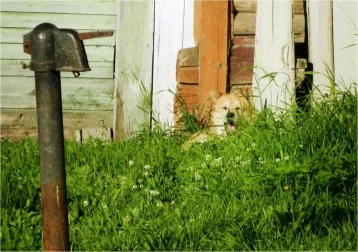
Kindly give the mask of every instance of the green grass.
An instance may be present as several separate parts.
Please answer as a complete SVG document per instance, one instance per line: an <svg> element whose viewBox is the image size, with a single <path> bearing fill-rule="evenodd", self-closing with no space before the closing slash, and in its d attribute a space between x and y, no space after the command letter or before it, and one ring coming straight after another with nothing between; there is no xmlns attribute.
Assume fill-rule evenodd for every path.
<svg viewBox="0 0 358 252"><path fill-rule="evenodd" d="M357 249L357 94L345 93L314 105L309 112L296 113L294 109L275 117L270 111L262 111L252 125L243 125L239 131L223 140L216 139L201 145L194 145L188 152L183 152L181 146L186 140L182 133L167 135L158 128L152 132L144 131L132 140L111 143L95 140L82 144L69 141L65 144L71 250L282 250L353 250ZM1 146L1 250L42 250L42 233L40 193L39 155L36 140L24 139L18 142L3 140Z"/></svg>

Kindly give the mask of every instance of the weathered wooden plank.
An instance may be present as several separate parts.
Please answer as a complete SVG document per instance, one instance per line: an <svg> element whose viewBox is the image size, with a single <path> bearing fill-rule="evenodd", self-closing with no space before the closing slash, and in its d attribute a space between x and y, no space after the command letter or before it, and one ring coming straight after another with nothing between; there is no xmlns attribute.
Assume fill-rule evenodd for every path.
<svg viewBox="0 0 358 252"><path fill-rule="evenodd" d="M86 137L88 129L97 129L97 131L104 130L107 132L113 125L113 111L88 111L68 110L64 110L63 113L64 134L66 138L76 138L80 129L84 132ZM1 108L1 116L0 120L1 128L1 137L8 137L11 139L16 139L28 136L37 137L37 116L36 109L7 109Z"/></svg>
<svg viewBox="0 0 358 252"><path fill-rule="evenodd" d="M149 104L152 81L153 34L154 30L154 1L119 1L119 15L117 37L118 45L116 63L116 96L117 100L115 130L115 139L123 139L129 137L134 134L139 130L141 125L150 123L150 111ZM146 108L147 112L143 111L142 108Z"/></svg>
<svg viewBox="0 0 358 252"><path fill-rule="evenodd" d="M174 118L173 113L173 103L174 99L173 94L175 90L176 82L176 63L178 50L183 47L184 31L184 14L186 1L178 1L164 0L155 5L155 25L154 44L153 81L153 108L155 112L153 117L161 123L162 127L167 128L172 126ZM189 25L187 21L185 25Z"/></svg>
<svg viewBox="0 0 358 252"><path fill-rule="evenodd" d="M238 13L235 18L234 23L234 35L253 35L255 34L256 26L256 13ZM301 15L294 15L293 19L293 23L294 33L297 34L304 34L305 28L305 19L303 14Z"/></svg>
<svg viewBox="0 0 358 252"><path fill-rule="evenodd" d="M187 108L194 108L194 107L199 105L198 94L198 85L191 85L179 84L178 82L177 87L177 89L176 98L182 101L185 101ZM181 102L179 101L178 101L179 103Z"/></svg>
<svg viewBox="0 0 358 252"><path fill-rule="evenodd" d="M307 1L308 9L308 40L309 56L308 60L313 64L313 71L323 73L321 74L313 74L313 80L314 86L313 93L315 98L321 97L330 94L330 80L323 74L326 74L326 65L334 73L333 56L333 40L332 36L333 32L332 5L329 1ZM338 30L334 32L339 32Z"/></svg>
<svg viewBox="0 0 358 252"><path fill-rule="evenodd" d="M22 44L23 42L23 35L27 34L33 30L33 28L0 28L0 32L1 34L0 39L0 43L5 43ZM112 37L108 37L92 39L85 40L83 41L85 46L91 45L108 46L114 46L115 44L115 38L116 34L114 30L114 33ZM77 30L79 33L84 32L95 31L93 30Z"/></svg>
<svg viewBox="0 0 358 252"><path fill-rule="evenodd" d="M59 28L84 29L110 29L115 30L116 16L114 15L91 15L75 14L71 14L37 13L29 13L7 12L1 12L1 26L5 28L33 28L40 24L45 22L52 23Z"/></svg>
<svg viewBox="0 0 358 252"><path fill-rule="evenodd" d="M177 67L176 76L176 81L180 83L194 84L198 84L199 82L199 67Z"/></svg>
<svg viewBox="0 0 358 252"><path fill-rule="evenodd" d="M257 4L257 23L254 63L254 81L253 85L254 91L256 109L260 110L265 107L269 107L275 111L279 108L286 108L290 106L291 100L295 91L295 68L294 47L292 23L292 7L290 1L259 1ZM266 74L272 74L269 76Z"/></svg>
<svg viewBox="0 0 358 252"><path fill-rule="evenodd" d="M334 66L335 80L337 84L337 88L343 91L349 90L352 91L358 91L357 85L358 81L357 71L358 67L358 37L357 33L358 21L357 19L358 15L358 5L357 1L333 1L333 26Z"/></svg>
<svg viewBox="0 0 358 252"><path fill-rule="evenodd" d="M180 128L183 122L183 117L184 113L194 113L198 114L199 109L198 90L198 85L189 85L177 84L176 93L176 94L174 98L174 118L175 126L176 128Z"/></svg>
<svg viewBox="0 0 358 252"><path fill-rule="evenodd" d="M177 58L177 66L184 67L188 67L199 66L199 47L195 46L197 47L186 48L179 50Z"/></svg>
<svg viewBox="0 0 358 252"><path fill-rule="evenodd" d="M257 5L257 0L234 0L234 4L235 8L238 12L247 13L256 13ZM293 0L293 10L294 14L304 14L304 9L303 0Z"/></svg>
<svg viewBox="0 0 358 252"><path fill-rule="evenodd" d="M18 12L48 13L67 13L78 14L97 14L112 15L116 15L116 10L117 0L102 0L100 1L96 0L74 1L63 0L61 1L53 1L49 0L45 1L37 1L21 0L23 1L15 0L3 0L1 4L1 11Z"/></svg>
<svg viewBox="0 0 358 252"><path fill-rule="evenodd" d="M190 47L194 47L196 44L195 45L194 34L194 27L193 23L194 17L194 2L198 2L195 0L184 0L184 12L183 23L184 21L183 28L182 48Z"/></svg>
<svg viewBox="0 0 358 252"><path fill-rule="evenodd" d="M253 73L254 57L255 35L242 35L240 36L234 36L232 39L232 43L230 57L230 85L233 86L233 85L252 84Z"/></svg>
<svg viewBox="0 0 358 252"><path fill-rule="evenodd" d="M85 48L88 60L91 61L96 61L113 62L114 60L114 47L110 46L86 46ZM22 44L0 44L1 54L1 59L9 60L13 59L18 60L25 60L30 61L31 55L24 53Z"/></svg>
<svg viewBox="0 0 358 252"><path fill-rule="evenodd" d="M113 79L99 79L77 78L63 78L61 83L62 87L62 97L63 109L94 110L113 110ZM35 91L35 81L33 77L11 77L1 76L1 108L36 108Z"/></svg>
<svg viewBox="0 0 358 252"><path fill-rule="evenodd" d="M194 29L193 29L195 45L198 45L199 43L201 31L201 5L202 1L201 0L199 1L194 1L194 24L193 22Z"/></svg>
<svg viewBox="0 0 358 252"><path fill-rule="evenodd" d="M24 63L28 64L28 62L24 60L0 60L1 72L1 76L29 76L34 77L34 72L28 69L23 69L22 66ZM92 71L85 72L81 72L79 78L103 78L107 79L114 78L113 66L113 62L89 62L90 67ZM70 72L61 72L61 78L72 78L75 76Z"/></svg>
<svg viewBox="0 0 358 252"><path fill-rule="evenodd" d="M201 1L201 32L199 44L200 47L199 52L199 63L200 67L199 76L199 88L198 92L199 98L199 103L204 106L203 113L204 114L211 110L208 101L210 97L209 90L217 90L225 93L227 86L227 77L228 67L227 63L228 49L228 22L229 16L228 9L230 4L226 1Z"/></svg>

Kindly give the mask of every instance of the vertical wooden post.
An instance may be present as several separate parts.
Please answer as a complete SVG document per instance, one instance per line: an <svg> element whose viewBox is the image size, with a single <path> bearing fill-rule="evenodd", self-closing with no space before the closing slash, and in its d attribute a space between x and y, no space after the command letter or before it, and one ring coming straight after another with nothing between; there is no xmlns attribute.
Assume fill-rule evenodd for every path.
<svg viewBox="0 0 358 252"><path fill-rule="evenodd" d="M142 108L148 109L150 97L152 90L152 68L153 46L154 16L154 1L119 1L117 43L116 74L115 78L116 82L115 90L116 94L115 121L115 140L125 139L136 133L141 125L150 123L151 114L147 111L143 110Z"/></svg>
<svg viewBox="0 0 358 252"><path fill-rule="evenodd" d="M228 57L228 42L229 8L229 1L217 1L203 0L195 4L195 12L196 18L199 11L200 15L200 27L197 27L197 18L195 23L196 27L194 31L195 40L199 42L199 64L200 68L199 73L199 87L198 91L199 103L204 106L204 113L209 111L210 104L206 104L210 96L209 93L210 90L217 90L225 93L227 85ZM197 33L201 34L199 38L197 38Z"/></svg>
<svg viewBox="0 0 358 252"><path fill-rule="evenodd" d="M254 100L256 109L260 110L267 107L277 110L277 108L286 108L290 105L295 89L294 75L295 73L294 48L293 29L293 20L292 1L277 1L272 0L268 1L257 1L257 8L256 35L254 66L255 64L253 89L255 98ZM271 74L269 78L268 74Z"/></svg>

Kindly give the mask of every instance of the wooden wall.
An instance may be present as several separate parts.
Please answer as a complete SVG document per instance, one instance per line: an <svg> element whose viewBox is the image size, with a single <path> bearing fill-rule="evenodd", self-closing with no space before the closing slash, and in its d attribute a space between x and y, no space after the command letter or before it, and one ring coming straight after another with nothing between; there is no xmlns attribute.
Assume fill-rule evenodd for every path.
<svg viewBox="0 0 358 252"><path fill-rule="evenodd" d="M177 95L178 99L175 109L177 116L177 123L179 126L183 102L189 111L197 113L202 110L208 98L209 91L214 89L227 92L232 88L239 89L246 86L251 87L253 83L254 55L255 47L257 11L257 0L235 0L226 2L228 13L222 14L221 19L228 19L227 23L221 26L221 30L227 30L226 42L222 35L214 34L212 35L203 33L203 27L207 24L211 27L215 27L212 23L215 18L214 13L218 13L218 7L213 7L213 13L209 14L209 10L204 11L200 7L207 1L196 1L195 6L202 11L195 12L194 23L194 36L197 43L197 47L183 49L179 51L177 59ZM225 73L226 77L224 81L220 82L215 80L217 79L211 75L214 71L207 69L203 64L208 61L207 57L201 61L200 52L206 51L201 42L203 37L211 37L217 41L224 41L221 47L227 50L226 55L227 61L224 65L226 67ZM305 40L305 24L303 0L295 0L293 3L293 17L291 22L293 26L294 39L295 43L303 43ZM215 43L211 42L209 44L210 51L214 54L218 52ZM208 20L203 20L203 15L208 15ZM212 6L219 1L211 1ZM211 81L216 81L217 85L212 85ZM204 76L208 77L207 81Z"/></svg>
<svg viewBox="0 0 358 252"><path fill-rule="evenodd" d="M176 78L177 84L174 108L175 118L175 125L180 126L182 118L182 109L197 113L205 121L211 107L211 103L209 95L209 90L218 90L226 93L227 85L227 76L229 68L228 61L229 48L228 44L228 40L231 36L230 21L229 17L232 7L228 1L194 1L194 35L195 47L183 48L178 52L176 66Z"/></svg>
<svg viewBox="0 0 358 252"><path fill-rule="evenodd" d="M59 28L72 28L80 32L104 29L116 30L117 0L91 1L8 1L1 1L1 136L8 136L13 139L28 136L37 136L37 126L36 107L34 73L28 69L22 70L22 63L28 64L31 56L23 52L23 35L31 31L35 26L46 21L54 24ZM85 139L90 135L107 138L111 137L110 130L113 126L114 53L115 49L115 35L114 37L89 40L84 41L91 71L81 73L80 77L74 78L72 73L62 73L62 92L65 136L77 138L78 140Z"/></svg>

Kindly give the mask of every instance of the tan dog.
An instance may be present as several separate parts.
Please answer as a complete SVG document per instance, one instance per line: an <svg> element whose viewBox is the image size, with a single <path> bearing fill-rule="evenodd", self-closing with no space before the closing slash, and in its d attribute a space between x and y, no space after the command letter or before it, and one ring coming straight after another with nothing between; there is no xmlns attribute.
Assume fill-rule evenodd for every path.
<svg viewBox="0 0 358 252"><path fill-rule="evenodd" d="M186 151L192 144L197 143L202 143L207 141L211 136L215 135L221 137L225 137L227 134L227 132L231 132L236 130L238 120L248 119L253 116L253 108L249 90L248 88L243 88L239 92L235 92L227 94L223 94L217 91L211 91L210 95L213 101L214 105L213 111L211 113L211 125L209 130L203 132L199 132L193 135L183 146Z"/></svg>

